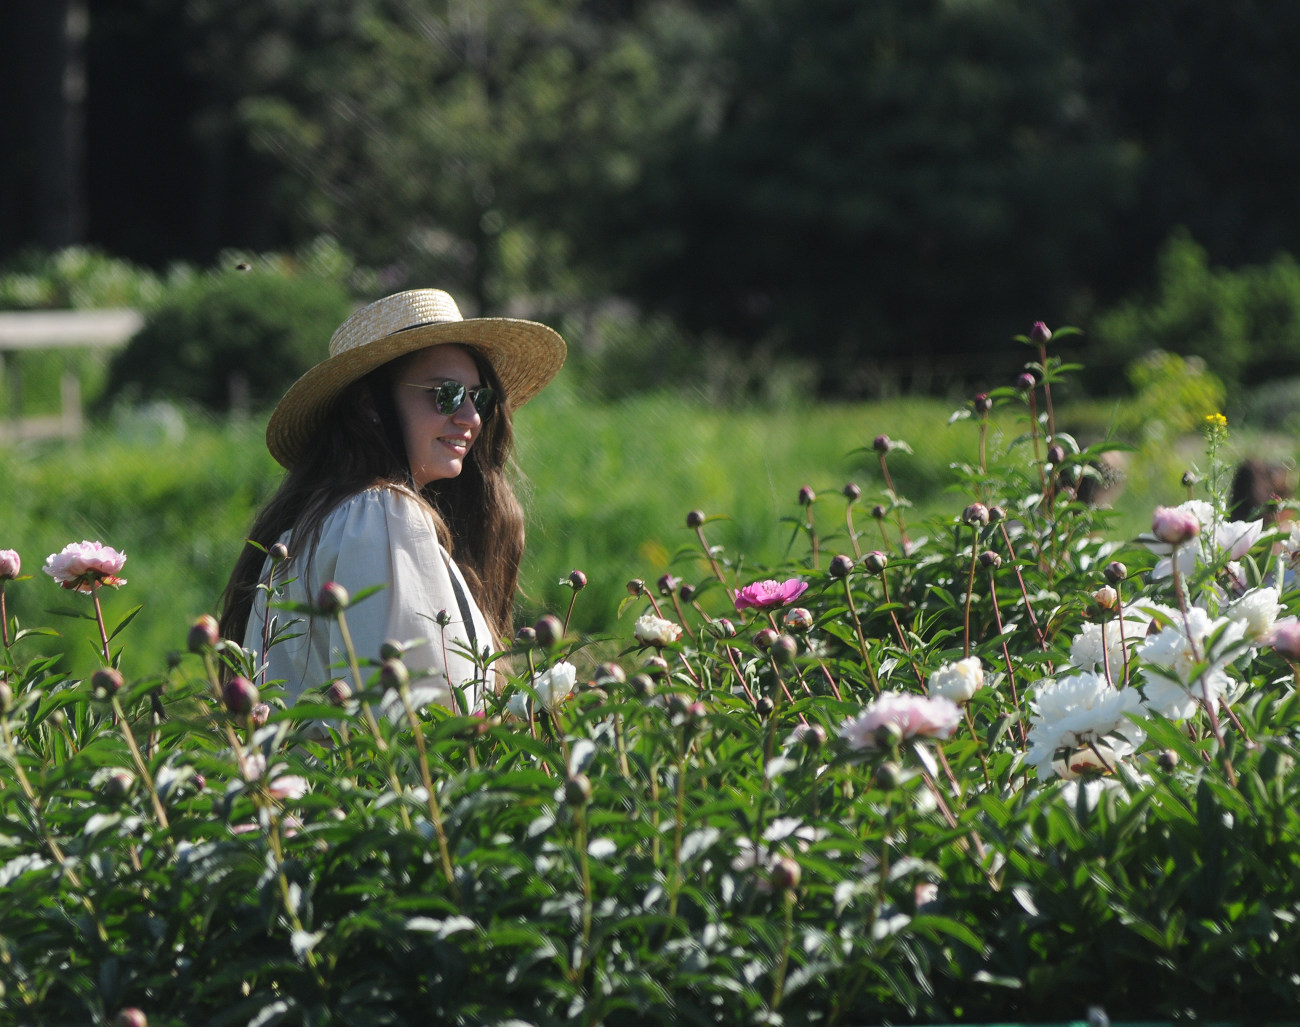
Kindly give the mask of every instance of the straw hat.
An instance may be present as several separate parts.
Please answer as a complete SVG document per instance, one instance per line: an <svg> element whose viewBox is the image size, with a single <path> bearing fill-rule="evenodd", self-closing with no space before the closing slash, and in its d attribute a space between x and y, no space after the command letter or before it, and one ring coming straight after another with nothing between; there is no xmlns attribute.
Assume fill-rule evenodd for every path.
<svg viewBox="0 0 1300 1027"><path fill-rule="evenodd" d="M452 343L470 346L488 360L499 379L510 409L521 407L554 377L566 359L566 345L559 334L541 323L511 318L463 318L453 298L443 290L421 289L393 294L357 310L334 333L329 344L329 357L305 373L288 390L271 415L266 434L268 449L281 466L291 467L311 439L331 402L343 389L372 370L397 357L435 345Z"/></svg>

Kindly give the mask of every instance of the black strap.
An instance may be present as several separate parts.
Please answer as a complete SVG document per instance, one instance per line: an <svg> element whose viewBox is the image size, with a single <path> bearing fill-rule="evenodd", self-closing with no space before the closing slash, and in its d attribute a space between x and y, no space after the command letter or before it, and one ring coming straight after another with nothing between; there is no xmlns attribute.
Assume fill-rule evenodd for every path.
<svg viewBox="0 0 1300 1027"><path fill-rule="evenodd" d="M455 569L448 561L448 571L451 582L472 649L477 660L478 648L474 620L469 602L461 585Z"/></svg>

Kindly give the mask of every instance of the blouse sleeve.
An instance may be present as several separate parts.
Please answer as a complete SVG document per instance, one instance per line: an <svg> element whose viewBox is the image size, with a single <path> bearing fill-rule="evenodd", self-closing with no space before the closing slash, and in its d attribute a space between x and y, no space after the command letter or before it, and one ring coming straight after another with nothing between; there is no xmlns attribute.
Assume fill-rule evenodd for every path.
<svg viewBox="0 0 1300 1027"><path fill-rule="evenodd" d="M416 498L388 489L373 489L350 498L326 518L314 557L307 569L314 595L327 580L341 584L352 595L377 584L384 588L349 607L344 616L358 658L378 659L381 646L387 639L401 642L418 704L434 701L449 705L448 679L467 694L472 709L479 707L481 671L466 653L492 646L489 630L453 562L438 542L432 518ZM328 647L331 664L346 661L346 648L336 620L328 620ZM463 608L452 582L454 574L464 596Z"/></svg>

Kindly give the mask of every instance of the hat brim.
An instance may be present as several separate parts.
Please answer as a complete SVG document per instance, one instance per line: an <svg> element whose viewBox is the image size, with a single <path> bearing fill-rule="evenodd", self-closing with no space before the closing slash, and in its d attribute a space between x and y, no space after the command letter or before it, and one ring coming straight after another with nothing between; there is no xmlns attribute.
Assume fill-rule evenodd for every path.
<svg viewBox="0 0 1300 1027"><path fill-rule="evenodd" d="M333 401L348 385L393 359L436 345L460 344L474 349L488 360L500 382L506 403L511 410L521 407L553 379L563 365L568 350L561 336L545 324L510 318L475 318L415 325L324 360L301 376L287 391L271 414L266 431L267 446L273 457L285 468L293 467L312 438Z"/></svg>

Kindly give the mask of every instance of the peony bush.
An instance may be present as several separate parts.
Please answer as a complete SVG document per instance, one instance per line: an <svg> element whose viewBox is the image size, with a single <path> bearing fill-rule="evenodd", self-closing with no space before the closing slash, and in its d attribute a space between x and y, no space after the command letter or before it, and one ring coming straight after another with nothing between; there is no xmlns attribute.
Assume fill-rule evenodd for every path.
<svg viewBox="0 0 1300 1027"><path fill-rule="evenodd" d="M600 635L573 635L568 623L588 578L573 569L568 607L523 629L507 651L473 654L497 685L483 709L433 706L404 668L401 642L357 654L292 708L258 662L199 617L165 668L133 665L126 617L108 624L98 600L103 586L126 589L125 555L100 542L72 543L43 567L69 594L67 645L92 646L103 666L84 681L28 650L50 626L20 624L4 610L6 590L52 588L42 575L22 575L23 554L0 549L0 886L0 1008L7 1023L218 1024L834 1024L1127 1019L1259 1019L1292 1015L1300 960L1300 774L1297 770L1300 528L1227 517L1219 460L1228 425L1207 411L1207 462L1185 499L1176 481L1142 538L1109 538L1106 515L1076 498L1102 447L1084 448L1055 426L1051 392L1068 370L1047 352L1054 334L1039 324L1024 338L1032 356L1015 385L978 395L950 424L970 437L970 462L953 468L951 513L915 523L888 470L912 450L884 433L867 443L887 485L874 497L857 485L792 495L794 543L784 566L755 567L708 540L709 516L691 509L672 571L650 586L635 579ZM370 596L331 588L311 608L281 604L281 624L306 615L345 618ZM1007 438L989 430L994 406L1021 411L1023 432ZM282 553L276 580L293 575L293 554Z"/></svg>

